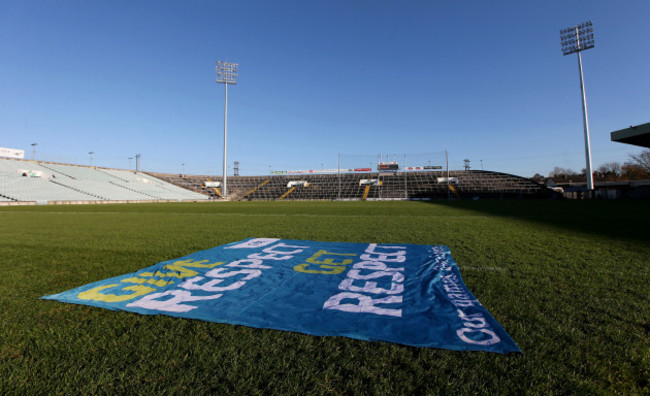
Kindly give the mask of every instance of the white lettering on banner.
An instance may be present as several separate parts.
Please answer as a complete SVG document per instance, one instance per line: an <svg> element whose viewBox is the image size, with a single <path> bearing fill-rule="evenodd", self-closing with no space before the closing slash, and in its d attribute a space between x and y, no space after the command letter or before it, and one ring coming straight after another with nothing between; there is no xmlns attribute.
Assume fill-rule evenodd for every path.
<svg viewBox="0 0 650 396"><path fill-rule="evenodd" d="M224 293L208 295L193 295L189 290L213 293L234 290L241 288L249 281L262 275L262 270L272 268L271 266L262 264L264 259L275 260L284 260L292 258L296 254L303 252L309 246L295 246L280 243L262 250L269 256L262 256L257 253L248 255L246 259L241 259L209 271L204 276L196 276L188 279L178 286L186 290L174 290L150 294L132 303L127 304L127 307L133 307L172 312L187 312L197 308L198 306L180 303L194 301L216 299L221 297ZM247 275L225 286L219 286L225 279L243 274ZM173 294L173 297L165 300L159 299ZM288 251L279 249L293 249ZM277 253L283 255L278 257Z"/></svg>
<svg viewBox="0 0 650 396"><path fill-rule="evenodd" d="M386 276L390 276L393 282L398 282L400 283L404 281L404 276L402 273L394 271L379 271L368 273L370 274L363 275L359 269L353 269L348 272L347 276L352 279L363 280L375 279Z"/></svg>
<svg viewBox="0 0 650 396"><path fill-rule="evenodd" d="M287 245L283 243L278 243L278 244L270 247L263 250L264 253L273 254L277 254L294 255L299 253L303 251L309 247L307 246L299 246ZM298 249L296 250L286 251L278 250L274 250L278 248L285 248ZM291 258L291 256L288 257Z"/></svg>
<svg viewBox="0 0 650 396"><path fill-rule="evenodd" d="M183 288L189 290L201 290L207 292L220 292L237 289L243 286L246 282L242 280L234 282L226 286L215 287L217 286L214 286L221 283L225 281L222 279L214 279L207 281L201 285L196 283L202 281L205 277L197 276L189 279L179 286Z"/></svg>
<svg viewBox="0 0 650 396"><path fill-rule="evenodd" d="M375 294L379 294L383 293L388 294L397 294L402 293L404 288L402 283L404 279L404 275L398 272L381 271L373 272L367 275L361 275L359 270L352 269L348 273L347 278L342 281L339 286L340 289L355 292L366 292ZM354 280L366 280L379 278L384 276L391 276L392 278L391 289L384 289L377 286L377 282L365 282L363 287L354 286L353 284Z"/></svg>
<svg viewBox="0 0 650 396"><path fill-rule="evenodd" d="M402 296L390 296L382 298L374 299L372 297L358 293L343 292L335 295L328 299L324 304L323 309L334 309L347 312L356 313L369 313L390 316L401 317L401 310L397 309L392 309L377 307L376 304L387 304L402 303ZM345 299L353 299L358 300L358 304L347 303L345 304L340 303Z"/></svg>
<svg viewBox="0 0 650 396"><path fill-rule="evenodd" d="M457 313L464 326L455 332L461 340L466 343L485 346L495 344L501 341L494 331L492 331L486 318L480 313L467 314L463 309L482 305L470 296L464 287L461 286L462 283L458 276L452 271L452 267L445 258L446 250L437 246L432 249L434 256L434 261L433 268L445 274L441 276L442 284L442 288L452 304L457 307Z"/></svg>
<svg viewBox="0 0 650 396"><path fill-rule="evenodd" d="M363 287L354 286L353 283L354 279L346 278L339 284L339 289L347 291L358 292L363 292L377 294L398 294L403 292L403 285L394 283L391 284L391 289L387 289L381 288L377 286L377 282L365 282Z"/></svg>
<svg viewBox="0 0 650 396"><path fill-rule="evenodd" d="M471 298L460 285L460 281L457 276L453 273L447 275L443 275L441 279L443 283L443 288L447 294L448 297L453 304L458 307L471 307L479 303L475 299Z"/></svg>
<svg viewBox="0 0 650 396"><path fill-rule="evenodd" d="M256 256L258 255L250 254L249 259L239 260L231 263L227 266L232 267L247 268L268 269L272 266L262 265L263 259L259 259L256 257L251 259L251 256ZM250 264L244 264L248 262ZM218 271L215 273L219 273Z"/></svg>
<svg viewBox="0 0 650 396"><path fill-rule="evenodd" d="M485 328L490 326L484 316L481 313L477 313L468 315L458 308L457 312L465 327L457 330L457 334L464 342L479 345L492 345L500 342L500 338L492 331ZM487 335L490 338L486 338Z"/></svg>
<svg viewBox="0 0 650 396"><path fill-rule="evenodd" d="M189 291L179 290L171 290L165 292L149 294L138 300L132 303L127 304L127 307L135 307L172 312L187 312L196 308L196 306L179 303L194 301L215 299L220 298L223 294L219 294L204 296L193 296ZM169 295L173 295L173 298L166 300L158 300L158 299Z"/></svg>
<svg viewBox="0 0 650 396"><path fill-rule="evenodd" d="M226 247L223 249L232 249L253 248L257 248L269 245L278 241L278 238L256 238L231 246Z"/></svg>
<svg viewBox="0 0 650 396"><path fill-rule="evenodd" d="M344 292L333 295L324 303L323 308L353 313L369 313L379 315L398 317L402 317L402 310L394 305L389 308L377 306L379 304L400 304L404 301L401 294L404 290L404 267L396 268L387 266L385 262L400 263L406 261L406 250L390 251L396 249L405 249L405 247L395 246L379 246L371 243L360 258L365 261L356 263L337 287ZM378 287L378 282L369 280L384 277L390 277L390 289ZM375 298L361 293L380 294L387 294L387 297ZM343 303L344 300L356 300L358 303ZM363 275L361 270L374 271ZM354 285L355 279L360 285Z"/></svg>
<svg viewBox="0 0 650 396"><path fill-rule="evenodd" d="M268 248L264 249L262 252L267 254L263 255L260 253L247 256L252 259L269 260L287 260L291 259L294 255L303 251L309 247L305 246L299 246L287 245L283 243L278 243L278 244ZM279 248L284 248L299 249L297 250L286 251L276 250Z"/></svg>
<svg viewBox="0 0 650 396"><path fill-rule="evenodd" d="M480 345L492 345L500 342L500 338L492 331L485 328L481 329L463 328L457 330L457 334L461 340L467 343L475 344ZM480 340L475 340L466 336L469 333L479 333L488 335L491 338Z"/></svg>
<svg viewBox="0 0 650 396"><path fill-rule="evenodd" d="M370 244L366 250L366 254L359 256L363 260L375 261L394 262L404 262L406 258L406 251L402 250L395 252L390 253L384 252L377 252L375 249L377 248L377 244ZM384 247L387 248L394 248L403 249L403 247ZM374 258L370 256L373 254L379 256Z"/></svg>
<svg viewBox="0 0 650 396"><path fill-rule="evenodd" d="M261 254L252 254L247 257L254 259L265 260L287 260L294 256L287 255L279 256L275 254L265 254L267 255Z"/></svg>
<svg viewBox="0 0 650 396"><path fill-rule="evenodd" d="M461 310L457 310L459 317L463 320L466 327L479 328L483 328L488 326L486 319L479 313L467 315Z"/></svg>
<svg viewBox="0 0 650 396"><path fill-rule="evenodd" d="M381 271L404 271L404 267L396 268L390 268L386 266L383 262L375 261L363 261L355 264L353 268L358 269L365 269Z"/></svg>
<svg viewBox="0 0 650 396"><path fill-rule="evenodd" d="M232 271L223 273L229 269L221 266L221 268L217 268L210 271L205 274L206 276L214 278L227 278L239 274L249 274L241 280L246 281L252 279L261 275L262 271L258 269L245 269ZM265 268L271 268L270 266Z"/></svg>

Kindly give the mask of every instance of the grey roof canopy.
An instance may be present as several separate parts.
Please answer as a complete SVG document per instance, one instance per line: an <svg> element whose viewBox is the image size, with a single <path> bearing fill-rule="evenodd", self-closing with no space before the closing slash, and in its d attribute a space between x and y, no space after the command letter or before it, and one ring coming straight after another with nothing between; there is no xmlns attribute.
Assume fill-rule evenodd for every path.
<svg viewBox="0 0 650 396"><path fill-rule="evenodd" d="M643 147L650 148L650 123L647 123L636 126L632 126L628 128L612 132L611 133L611 140L617 142L630 144Z"/></svg>

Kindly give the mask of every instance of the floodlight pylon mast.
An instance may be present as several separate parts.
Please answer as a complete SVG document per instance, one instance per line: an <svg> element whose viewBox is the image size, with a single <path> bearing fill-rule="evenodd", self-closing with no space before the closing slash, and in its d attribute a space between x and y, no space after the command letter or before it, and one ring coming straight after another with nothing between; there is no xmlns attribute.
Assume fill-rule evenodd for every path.
<svg viewBox="0 0 650 396"><path fill-rule="evenodd" d="M224 108L224 138L223 161L223 166L222 189L223 197L227 198L228 193L227 184L227 126L228 94L227 96L228 91L227 86L228 88L228 82L224 83L225 87Z"/></svg>
<svg viewBox="0 0 650 396"><path fill-rule="evenodd" d="M565 56L573 53L577 53L580 83L583 117L583 121L585 144L586 167L587 189L591 191L594 189L591 155L589 125L582 63L581 52L594 47L593 23L589 20L588 22L569 28L560 31L561 37L562 51Z"/></svg>
<svg viewBox="0 0 650 396"><path fill-rule="evenodd" d="M577 53L580 78L581 96L582 101L583 117L583 123L585 144L586 166L587 186L588 190L594 190L593 181L593 176L591 155L590 142L590 137L588 117L586 98L582 65L581 56L580 52Z"/></svg>
<svg viewBox="0 0 650 396"><path fill-rule="evenodd" d="M225 85L224 116L224 144L223 167L222 194L223 198L227 198L227 132L228 88L227 90L228 84L237 84L238 70L238 64L229 62L217 61L216 64L216 72L217 76L216 81L218 83L222 83Z"/></svg>

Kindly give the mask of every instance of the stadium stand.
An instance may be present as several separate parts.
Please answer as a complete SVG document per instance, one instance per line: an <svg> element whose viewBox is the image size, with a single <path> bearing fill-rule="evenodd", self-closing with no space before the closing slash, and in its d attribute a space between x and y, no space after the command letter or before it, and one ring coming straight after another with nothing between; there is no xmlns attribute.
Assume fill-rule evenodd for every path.
<svg viewBox="0 0 650 396"><path fill-rule="evenodd" d="M148 173L153 177L184 189L205 195L213 199L221 198L221 193L219 189L204 186L204 182L213 180L213 176L189 175L154 173Z"/></svg>
<svg viewBox="0 0 650 396"><path fill-rule="evenodd" d="M422 171L387 173L360 173L326 174L255 176L228 177L229 200L364 200L391 199L445 199L449 198L462 199L506 199L549 198L554 195L551 190L529 179L505 173L477 170L450 171L449 176L453 183L450 189L446 182L447 173L440 171ZM202 185L206 180L220 181L220 177L208 176L187 176L151 173L157 178L196 191L207 190ZM297 180L307 181L308 186L296 185L292 191L288 183ZM376 180L380 183L363 184L361 180Z"/></svg>
<svg viewBox="0 0 650 396"><path fill-rule="evenodd" d="M480 198L501 199L549 198L554 195L551 190L529 179L498 172L471 170L449 172L451 186L447 186L447 173L442 171L377 172L255 176L228 177L228 200L351 200L406 199L475 199ZM0 160L0 203L5 204L26 202L45 203L168 201L223 199L219 188L205 186L208 181L221 182L221 177L137 172L123 170L6 158Z"/></svg>
<svg viewBox="0 0 650 396"><path fill-rule="evenodd" d="M157 179L144 173L121 170L14 159L0 159L0 202L33 202L41 204L77 201L84 202L93 201L161 201L205 200L209 197Z"/></svg>

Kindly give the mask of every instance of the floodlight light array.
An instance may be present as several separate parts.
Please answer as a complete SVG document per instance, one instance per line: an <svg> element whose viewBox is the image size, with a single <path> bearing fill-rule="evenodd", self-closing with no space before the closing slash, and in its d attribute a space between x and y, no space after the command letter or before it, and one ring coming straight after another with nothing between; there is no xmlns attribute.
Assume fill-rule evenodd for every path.
<svg viewBox="0 0 650 396"><path fill-rule="evenodd" d="M579 25L565 29L560 30L562 50L564 55L568 55L574 53L589 49L594 47L594 40L593 25L591 21L589 21Z"/></svg>
<svg viewBox="0 0 650 396"><path fill-rule="evenodd" d="M216 72L217 76L216 81L217 83L232 84L237 84L238 70L238 63L232 63L220 61L216 61Z"/></svg>

